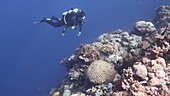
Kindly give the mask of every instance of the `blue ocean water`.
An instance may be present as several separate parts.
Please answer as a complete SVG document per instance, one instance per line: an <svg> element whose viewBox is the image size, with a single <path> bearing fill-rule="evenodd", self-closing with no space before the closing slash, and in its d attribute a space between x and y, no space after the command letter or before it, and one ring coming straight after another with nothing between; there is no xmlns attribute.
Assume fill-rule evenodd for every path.
<svg viewBox="0 0 170 96"><path fill-rule="evenodd" d="M117 29L129 30L133 29L134 23L139 20L145 20L150 21L154 18L155 14L155 9L162 5L170 5L170 0L105 0L48 0L44 1L40 0L26 0L28 1L20 0L3 0L0 4L0 56L0 96L48 96L50 89L57 86L61 82L64 77L66 69L58 63L66 57L68 57L74 52L75 48L80 46L83 43L88 43L96 40L99 35L106 32L110 32ZM58 17L61 17L62 12L75 7L79 8L85 11L87 20L83 28L83 32L81 36L77 37L75 32L68 29L64 37L61 37L62 28L54 28L48 24L42 23L44 24L33 25L32 22L39 20L43 17L50 17L54 15Z"/></svg>

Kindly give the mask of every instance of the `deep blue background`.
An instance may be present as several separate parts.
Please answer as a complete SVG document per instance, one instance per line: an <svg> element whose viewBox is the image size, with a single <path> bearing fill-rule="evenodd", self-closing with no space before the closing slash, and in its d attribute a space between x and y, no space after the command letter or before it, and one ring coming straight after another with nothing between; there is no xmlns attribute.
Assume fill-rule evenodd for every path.
<svg viewBox="0 0 170 96"><path fill-rule="evenodd" d="M121 29L128 30L132 29L135 22L139 20L146 20L150 21L154 17L156 8L163 4L170 5L170 0L2 0L0 4L0 96L48 96L50 89L56 86L64 77L65 72L65 68L58 63L64 58L68 57L74 52L75 48L80 46L80 44L96 40L99 35L105 32L110 32L119 28ZM61 37L60 35L62 28L57 29L47 24L43 23L44 24L33 25L32 22L40 19L43 17L50 17L54 15L61 17L62 12L74 7L77 7L85 11L87 16L86 15L87 21L83 29L83 32L81 36L77 37L75 32L68 30L64 37Z"/></svg>

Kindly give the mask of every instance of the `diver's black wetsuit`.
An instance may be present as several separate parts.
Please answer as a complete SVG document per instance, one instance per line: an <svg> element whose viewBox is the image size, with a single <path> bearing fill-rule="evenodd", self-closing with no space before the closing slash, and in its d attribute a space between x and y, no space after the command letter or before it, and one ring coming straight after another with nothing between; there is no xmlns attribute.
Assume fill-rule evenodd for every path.
<svg viewBox="0 0 170 96"><path fill-rule="evenodd" d="M71 9L71 11L69 10L71 12L65 12L67 13L63 15L62 18L62 19L52 16L51 18L44 18L39 22L45 22L55 27L59 27L64 26L64 29L62 33L64 35L65 32L68 27L73 27L74 30L75 28L76 27L74 26L79 25L79 33L81 34L83 24L85 21L85 13L82 11L78 9L78 11L74 12L73 10L75 9Z"/></svg>

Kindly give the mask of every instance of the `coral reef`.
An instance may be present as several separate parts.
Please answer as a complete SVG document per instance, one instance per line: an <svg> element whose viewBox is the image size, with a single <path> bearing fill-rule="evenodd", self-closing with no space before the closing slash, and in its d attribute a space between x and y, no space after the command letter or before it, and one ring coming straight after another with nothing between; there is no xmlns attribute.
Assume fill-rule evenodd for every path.
<svg viewBox="0 0 170 96"><path fill-rule="evenodd" d="M135 23L135 28L134 26L135 31L140 33L141 34L147 34L148 32L148 34L152 32L155 32L156 30L155 26L150 22L143 21L139 21Z"/></svg>
<svg viewBox="0 0 170 96"><path fill-rule="evenodd" d="M134 26L134 30L130 31L125 31L119 29L113 32L100 35L98 39L90 44L83 44L78 48L76 49L75 53L68 58L64 59L61 63L68 69L65 77L61 84L54 89L50 92L51 96L170 96L170 35L170 6L162 5L156 11L156 15L152 22L144 21L140 21L136 22Z"/></svg>
<svg viewBox="0 0 170 96"><path fill-rule="evenodd" d="M99 59L100 55L99 51L97 50L95 46L91 46L90 44L86 44L82 46L81 46L79 50L78 49L77 54L79 58L80 59L84 60L86 62L92 62Z"/></svg>
<svg viewBox="0 0 170 96"><path fill-rule="evenodd" d="M92 62L88 68L86 73L88 78L89 78L90 82L92 82L96 84L100 84L106 82L111 82L114 78L116 72L115 71L113 65L110 64L105 61L101 60L96 61Z"/></svg>
<svg viewBox="0 0 170 96"><path fill-rule="evenodd" d="M154 22L157 27L159 28L163 27L168 24L169 24L170 20L170 6L167 6L163 5L159 7L156 11L156 17L154 18Z"/></svg>

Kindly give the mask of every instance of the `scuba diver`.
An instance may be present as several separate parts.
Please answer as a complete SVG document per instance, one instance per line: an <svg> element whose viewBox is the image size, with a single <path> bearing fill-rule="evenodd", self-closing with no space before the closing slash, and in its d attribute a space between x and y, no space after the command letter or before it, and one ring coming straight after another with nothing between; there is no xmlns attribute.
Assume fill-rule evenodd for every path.
<svg viewBox="0 0 170 96"><path fill-rule="evenodd" d="M65 33L68 27L69 27L74 30L76 31L77 30L76 26L79 25L79 31L77 35L78 36L82 35L81 34L82 28L85 21L85 13L81 10L77 8L71 8L71 9L65 12L63 12L62 17L63 18L58 18L54 16L53 16L50 18L42 18L40 21L36 22L32 22L35 24L45 22L53 26L54 27L60 27L64 26L64 30L63 30L61 35L64 36Z"/></svg>

